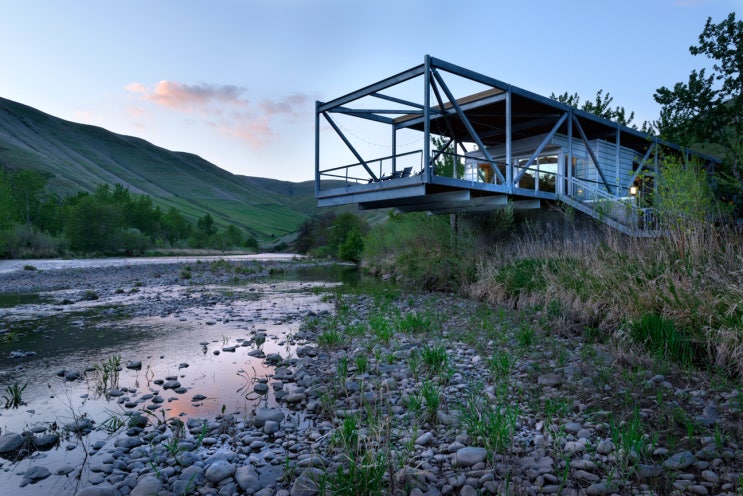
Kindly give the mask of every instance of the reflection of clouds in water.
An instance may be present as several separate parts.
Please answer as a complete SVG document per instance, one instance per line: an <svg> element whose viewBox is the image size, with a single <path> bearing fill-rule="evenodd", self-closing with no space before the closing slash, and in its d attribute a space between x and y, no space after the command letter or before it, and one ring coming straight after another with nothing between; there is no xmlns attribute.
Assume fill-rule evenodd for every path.
<svg viewBox="0 0 743 496"><path fill-rule="evenodd" d="M142 360L142 371L123 369L120 374L119 383L129 401L135 401L154 390L164 398L163 409L151 412L159 418L165 413L166 418L213 417L222 412L248 414L263 401L275 406L274 391L269 378L267 395L263 396L253 392L256 379L271 377L276 369L266 364L262 358L249 356L249 352L258 348L266 355L277 353L283 358L294 357L297 344L290 338L299 328L302 316L309 312L332 311L332 304L321 301L321 296L310 289L317 286L334 286L334 284L280 281L235 287L208 286L196 289L183 286L142 287L138 293L113 295L85 304L136 306L155 299L160 303L173 302L175 310L167 316L137 317L126 321L116 320L81 321L80 325L70 329L63 317L57 321L66 328L54 332L62 340L60 351L49 349L43 359L23 361L22 376L14 374L14 380L33 382L24 396L35 413L3 412L2 426L10 431L26 428L29 422L49 422L83 412L99 422L109 417L111 411L143 410L151 402L146 400L131 410L116 401L80 397L91 393L92 381L67 383L53 374L60 368L80 370L108 359L112 354L120 355L122 364L130 360ZM19 317L31 319L38 314L60 315L79 307L72 305L61 310L50 302L16 307ZM175 375L187 392L179 394L155 385L153 380ZM0 376L5 377L19 362L4 364L0 356ZM255 336L260 332L267 334L264 342L256 343ZM195 403L191 400L195 394L202 394L208 398ZM235 346L235 352L222 352L224 345ZM72 349L70 337L80 334ZM217 299L213 305L207 300L211 294ZM230 294L226 301L219 301L225 294ZM184 361L189 367L179 368ZM97 348L85 348L95 343Z"/></svg>

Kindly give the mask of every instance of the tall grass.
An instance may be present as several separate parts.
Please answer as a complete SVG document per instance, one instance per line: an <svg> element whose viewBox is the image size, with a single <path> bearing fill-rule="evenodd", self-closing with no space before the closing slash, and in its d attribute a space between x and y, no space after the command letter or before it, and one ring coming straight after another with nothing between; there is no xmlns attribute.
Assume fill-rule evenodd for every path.
<svg viewBox="0 0 743 496"><path fill-rule="evenodd" d="M392 214L385 223L376 226L365 240L363 259L365 267L374 273L391 275L403 282L416 287L430 290L459 291L463 286L472 282L475 276L475 265L470 257L474 251L472 238L466 233L453 233L448 216L428 216L424 214L415 213L398 215Z"/></svg>
<svg viewBox="0 0 743 496"><path fill-rule="evenodd" d="M732 375L743 375L743 244L741 233L730 225L714 225L697 213L686 214L686 203L680 202L680 212L665 212L661 219L662 236L654 238L630 238L607 228L579 229L570 222L548 224L522 223L519 229L489 245L472 230L452 234L448 216L430 217L418 215L391 218L387 223L374 229L368 238L365 264L372 272L394 274L399 279L415 287L446 291L459 291L482 301L519 308L541 308L550 319L550 327L568 333L591 329L628 346L644 346L651 356L699 366L725 370Z"/></svg>

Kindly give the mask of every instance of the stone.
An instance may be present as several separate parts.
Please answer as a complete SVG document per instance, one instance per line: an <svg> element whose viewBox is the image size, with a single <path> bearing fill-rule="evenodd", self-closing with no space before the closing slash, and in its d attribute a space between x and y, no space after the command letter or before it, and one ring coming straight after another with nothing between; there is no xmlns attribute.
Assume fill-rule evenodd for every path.
<svg viewBox="0 0 743 496"><path fill-rule="evenodd" d="M196 402L201 401L207 398L205 395L201 394L197 394L192 397L192 402Z"/></svg>
<svg viewBox="0 0 743 496"><path fill-rule="evenodd" d="M706 470L702 471L701 475L704 480L713 484L717 484L719 481L719 477L714 471L710 470Z"/></svg>
<svg viewBox="0 0 743 496"><path fill-rule="evenodd" d="M602 440L597 446L596 450L598 454L607 455L611 453L616 449L614 443L610 440Z"/></svg>
<svg viewBox="0 0 743 496"><path fill-rule="evenodd" d="M70 382L75 381L81 378L81 375L79 371L65 371L64 380Z"/></svg>
<svg viewBox="0 0 743 496"><path fill-rule="evenodd" d="M74 471L76 469L75 468L69 465L65 465L61 467L60 467L55 471L55 475L66 475Z"/></svg>
<svg viewBox="0 0 743 496"><path fill-rule="evenodd" d="M259 408L255 414L254 423L256 427L263 427L263 426L267 420L272 420L279 423L283 421L285 417L284 413L279 410L271 408Z"/></svg>
<svg viewBox="0 0 743 496"><path fill-rule="evenodd" d="M128 361L125 366L128 369L136 370L140 370L142 367L142 362L140 361Z"/></svg>
<svg viewBox="0 0 743 496"><path fill-rule="evenodd" d="M562 383L562 375L555 373L549 373L542 375L538 376L538 384L543 386L550 387L556 387Z"/></svg>
<svg viewBox="0 0 743 496"><path fill-rule="evenodd" d="M709 491L705 486L701 485L691 485L688 489L688 491L699 496L707 496L709 493Z"/></svg>
<svg viewBox="0 0 743 496"><path fill-rule="evenodd" d="M113 445L117 448L122 448L128 450L144 444L143 440L136 436L130 436L126 437L121 437L117 439Z"/></svg>
<svg viewBox="0 0 743 496"><path fill-rule="evenodd" d="M23 475L23 480L20 486L24 486L29 483L33 484L50 476L51 472L47 468L43 466L35 466L28 469Z"/></svg>
<svg viewBox="0 0 743 496"><path fill-rule="evenodd" d="M163 386L162 384L163 389L176 389L181 387L181 384L176 380L170 380L165 382L164 382Z"/></svg>
<svg viewBox="0 0 743 496"><path fill-rule="evenodd" d="M317 480L319 480L320 474L318 474L312 469L309 468L304 470L294 481L290 490L290 496L316 496L319 491L319 486Z"/></svg>
<svg viewBox="0 0 743 496"><path fill-rule="evenodd" d="M648 479L660 477L663 473L663 469L661 466L655 465L638 464L636 470L636 474L639 479Z"/></svg>
<svg viewBox="0 0 743 496"><path fill-rule="evenodd" d="M263 432L268 435L271 435L279 431L280 426L279 422L273 421L275 420L266 420L263 426Z"/></svg>
<svg viewBox="0 0 743 496"><path fill-rule="evenodd" d="M682 470L690 466L697 461L696 457L692 453L688 451L684 451L673 455L664 462L664 468L671 470Z"/></svg>
<svg viewBox="0 0 743 496"><path fill-rule="evenodd" d="M254 493L261 489L263 486L255 469L251 465L241 466L236 469L234 477L239 487L248 494Z"/></svg>
<svg viewBox="0 0 743 496"><path fill-rule="evenodd" d="M207 480L216 484L227 478L232 476L236 470L235 466L226 461L219 460L211 464L207 469L205 473L205 476Z"/></svg>
<svg viewBox="0 0 743 496"><path fill-rule="evenodd" d="M429 444L433 441L434 437L434 435L430 432L426 432L420 436L415 440L415 444L418 445L425 446Z"/></svg>
<svg viewBox="0 0 743 496"><path fill-rule="evenodd" d="M162 488L162 484L158 478L152 475L148 475L139 479L136 485L131 491L130 496L149 496L158 493Z"/></svg>
<svg viewBox="0 0 743 496"><path fill-rule="evenodd" d="M589 496L601 496L613 493L616 488L612 485L605 482L598 482L590 485L586 490L586 494Z"/></svg>
<svg viewBox="0 0 743 496"><path fill-rule="evenodd" d="M0 436L0 454L11 453L20 449L24 445L24 441L23 437L19 434L15 433L10 433Z"/></svg>
<svg viewBox="0 0 743 496"><path fill-rule="evenodd" d="M463 485L459 492L460 496L476 496L479 494L477 490L469 484L464 484L466 485Z"/></svg>
<svg viewBox="0 0 743 496"><path fill-rule="evenodd" d="M75 493L75 496L116 496L120 493L110 486L89 486Z"/></svg>
<svg viewBox="0 0 743 496"><path fill-rule="evenodd" d="M584 470L576 470L572 475L574 478L588 482L598 482L600 479L600 477Z"/></svg>
<svg viewBox="0 0 743 496"><path fill-rule="evenodd" d="M460 466L471 466L484 461L487 456L487 451L485 448L471 447L466 447L458 450L455 455L455 465Z"/></svg>

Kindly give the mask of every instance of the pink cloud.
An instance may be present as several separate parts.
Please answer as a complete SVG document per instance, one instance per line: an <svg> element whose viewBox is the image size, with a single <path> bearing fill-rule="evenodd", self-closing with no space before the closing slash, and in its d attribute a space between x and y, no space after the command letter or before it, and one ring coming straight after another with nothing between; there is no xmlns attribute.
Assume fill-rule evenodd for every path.
<svg viewBox="0 0 743 496"><path fill-rule="evenodd" d="M139 83L132 83L126 86L127 91L138 94L144 99L169 108L179 110L186 110L201 109L215 103L244 106L250 103L246 100L242 100L241 95L246 89L231 85L212 85L208 84L190 85L174 81L162 80L151 89Z"/></svg>
<svg viewBox="0 0 743 496"><path fill-rule="evenodd" d="M247 90L239 86L206 84L191 85L174 81L163 80L151 87L135 82L124 87L127 91L142 100L173 111L191 114L190 123L198 122L212 127L225 134L246 142L250 147L264 147L270 144L278 134L274 129L282 124L276 121L290 122L297 116L301 114L300 107L305 106L309 100L308 96L298 92L279 99L264 99L254 106L246 96ZM193 118L193 114L202 116L201 120Z"/></svg>

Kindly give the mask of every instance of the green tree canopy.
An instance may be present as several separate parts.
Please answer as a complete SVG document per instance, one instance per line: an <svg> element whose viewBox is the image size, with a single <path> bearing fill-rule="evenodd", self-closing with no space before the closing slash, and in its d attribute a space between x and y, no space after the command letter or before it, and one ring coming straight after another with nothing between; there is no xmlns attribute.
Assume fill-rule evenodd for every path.
<svg viewBox="0 0 743 496"><path fill-rule="evenodd" d="M726 167L740 183L743 179L743 100L743 21L737 19L732 11L723 22L715 24L709 17L697 43L689 48L691 55L702 55L712 61L712 67L692 71L686 83L678 82L672 88L662 87L656 90L654 98L662 106L658 125L661 136L671 141L689 146L701 144L715 144L722 153Z"/></svg>
<svg viewBox="0 0 743 496"><path fill-rule="evenodd" d="M597 92L594 100L587 100L580 106L581 99L578 93L569 94L568 92L559 95L551 94L549 98L573 107L577 108L595 115L618 123L636 129L636 125L631 122L634 120L634 112L627 113L624 107L620 106L612 107L614 99L609 92L604 93L601 88ZM643 131L649 130L649 126L646 122L643 126Z"/></svg>

